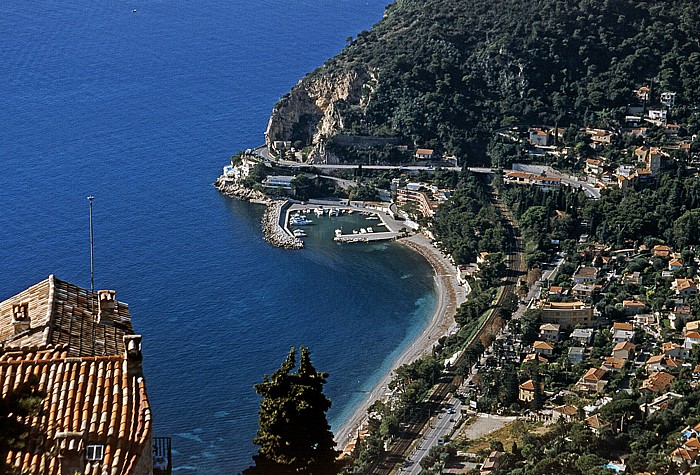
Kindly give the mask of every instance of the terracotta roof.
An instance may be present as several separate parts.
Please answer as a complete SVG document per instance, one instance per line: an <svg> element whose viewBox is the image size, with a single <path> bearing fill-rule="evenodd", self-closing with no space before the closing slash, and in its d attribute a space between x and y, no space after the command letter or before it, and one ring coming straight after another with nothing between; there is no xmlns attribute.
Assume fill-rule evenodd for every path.
<svg viewBox="0 0 700 475"><path fill-rule="evenodd" d="M634 300L624 300L623 303L623 307L645 307L646 305L645 303L640 301Z"/></svg>
<svg viewBox="0 0 700 475"><path fill-rule="evenodd" d="M582 378L584 380L588 380L599 381L603 378L606 373L606 371L602 369L596 368L590 368L584 375Z"/></svg>
<svg viewBox="0 0 700 475"><path fill-rule="evenodd" d="M688 289L689 290L697 290L697 287L694 281L690 279L683 278L681 279L675 279L674 284L675 285L673 285L676 290L681 291Z"/></svg>
<svg viewBox="0 0 700 475"><path fill-rule="evenodd" d="M585 423L590 427L596 429L601 429L610 426L610 424L602 419L598 414L595 414L585 419Z"/></svg>
<svg viewBox="0 0 700 475"><path fill-rule="evenodd" d="M559 406L553 409L553 411L558 412L560 413L571 417L577 415L578 411L578 410L575 406L568 404L560 406Z"/></svg>
<svg viewBox="0 0 700 475"><path fill-rule="evenodd" d="M614 370L618 370L623 368L625 363L624 360L618 358L612 357L607 357L603 363L602 366L613 369ZM603 368L601 367L601 369L605 369Z"/></svg>
<svg viewBox="0 0 700 475"><path fill-rule="evenodd" d="M614 346L612 352L621 350L632 351L636 348L635 344L632 343L628 341L624 341L618 343Z"/></svg>
<svg viewBox="0 0 700 475"><path fill-rule="evenodd" d="M549 350L553 350L554 346L547 342L541 341L535 341L533 344L533 348L538 349Z"/></svg>
<svg viewBox="0 0 700 475"><path fill-rule="evenodd" d="M684 442L684 447L688 449L692 449L696 450L700 449L700 440L699 440L695 437L693 437Z"/></svg>
<svg viewBox="0 0 700 475"><path fill-rule="evenodd" d="M133 334L128 305L116 301L114 291L102 291L94 293L63 281L51 275L47 279L0 303L0 343L6 348L21 348L31 346L66 345L70 356L90 356L122 354L124 350L123 335ZM21 315L22 325L19 321L17 315Z"/></svg>
<svg viewBox="0 0 700 475"><path fill-rule="evenodd" d="M676 378L668 373L661 371L652 373L647 379L643 381L641 388L654 392L658 392L666 388Z"/></svg>
<svg viewBox="0 0 700 475"><path fill-rule="evenodd" d="M27 421L31 427L26 447L22 450L9 452L6 459L9 466L23 473L38 475L57 475L61 473L60 458L56 454L74 454L80 462L85 461L85 447L99 443L105 447L102 461L87 461L83 473L91 475L112 474L132 474L142 456L147 458L146 463L151 464L151 414L144 381L139 369L135 370L132 358L124 355L73 357L69 348L61 346L48 349L31 349L6 352L0 356L0 386L3 396L33 375L39 378L39 390L46 393L41 411Z"/></svg>
<svg viewBox="0 0 700 475"><path fill-rule="evenodd" d="M662 345L662 351L665 353L672 351L676 349L682 348L682 345L676 343L670 342L664 342Z"/></svg>
<svg viewBox="0 0 700 475"><path fill-rule="evenodd" d="M622 330L631 331L634 329L633 328L632 324L628 323L619 322L615 322L612 328L616 330Z"/></svg>
<svg viewBox="0 0 700 475"><path fill-rule="evenodd" d="M686 332L685 337L685 338L690 339L700 339L700 333L696 331L689 331L691 332Z"/></svg>
<svg viewBox="0 0 700 475"><path fill-rule="evenodd" d="M683 262L679 259L674 258L669 261L669 266L672 267L681 267L683 266Z"/></svg>
<svg viewBox="0 0 700 475"><path fill-rule="evenodd" d="M419 155L432 155L434 151L433 149L424 149L420 148L416 150L416 154Z"/></svg>
<svg viewBox="0 0 700 475"><path fill-rule="evenodd" d="M534 391L534 383L532 380L528 380L518 386L520 387L518 388L529 391Z"/></svg>
<svg viewBox="0 0 700 475"><path fill-rule="evenodd" d="M579 300L574 302L545 302L544 305L545 308L560 309L574 309L585 308L585 304Z"/></svg>
<svg viewBox="0 0 700 475"><path fill-rule="evenodd" d="M523 363L531 361L535 361L539 363L547 363L548 361L545 357L540 355L536 353L532 353L527 355L526 355L524 359L523 358Z"/></svg>
<svg viewBox="0 0 700 475"><path fill-rule="evenodd" d="M681 447L674 450L671 454L672 457L675 457L690 461L694 460L698 456L698 452L695 450L689 450Z"/></svg>
<svg viewBox="0 0 700 475"><path fill-rule="evenodd" d="M540 324L539 330L542 331L556 331L558 332L560 328L559 324L546 323L541 325Z"/></svg>

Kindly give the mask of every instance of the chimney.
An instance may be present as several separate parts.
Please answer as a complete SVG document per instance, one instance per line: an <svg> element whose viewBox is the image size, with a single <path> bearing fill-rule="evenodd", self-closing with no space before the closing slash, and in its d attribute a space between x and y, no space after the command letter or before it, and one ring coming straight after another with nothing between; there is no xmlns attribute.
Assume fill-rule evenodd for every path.
<svg viewBox="0 0 700 475"><path fill-rule="evenodd" d="M30 320L28 308L28 302L24 302L12 305L12 323L14 330L15 336L30 329Z"/></svg>
<svg viewBox="0 0 700 475"><path fill-rule="evenodd" d="M84 473L85 465L85 457L84 436L83 432L72 432L62 431L55 434L55 439L61 475L72 475Z"/></svg>
<svg viewBox="0 0 700 475"><path fill-rule="evenodd" d="M125 360L126 358L128 372L133 375L140 375L142 372L141 362L142 363L142 335L124 335L123 339L125 347Z"/></svg>
<svg viewBox="0 0 700 475"><path fill-rule="evenodd" d="M99 290L98 293L98 315L95 321L105 323L115 318L117 310L116 290Z"/></svg>

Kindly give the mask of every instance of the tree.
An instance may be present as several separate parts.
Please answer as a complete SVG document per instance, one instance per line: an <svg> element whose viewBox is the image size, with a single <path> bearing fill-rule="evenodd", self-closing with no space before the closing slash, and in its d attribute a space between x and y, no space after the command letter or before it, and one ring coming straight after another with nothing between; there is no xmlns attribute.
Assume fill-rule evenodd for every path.
<svg viewBox="0 0 700 475"><path fill-rule="evenodd" d="M335 443L325 414L331 405L331 401L322 393L328 374L316 371L311 362L308 349L301 346L299 362L296 373L292 373L296 364L296 349L292 348L280 368L271 375L265 375L262 383L255 385L255 391L263 397L259 413L259 429L253 442L260 447L258 453L254 458L255 464L244 471L247 475L270 474L303 474L314 475L337 474L341 467L337 459L339 452L334 449Z"/></svg>

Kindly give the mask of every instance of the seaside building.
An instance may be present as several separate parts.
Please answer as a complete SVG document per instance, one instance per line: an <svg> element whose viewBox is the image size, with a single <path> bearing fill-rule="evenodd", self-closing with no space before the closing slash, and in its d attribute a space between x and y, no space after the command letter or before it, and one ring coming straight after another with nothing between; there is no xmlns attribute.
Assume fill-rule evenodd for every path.
<svg viewBox="0 0 700 475"><path fill-rule="evenodd" d="M423 183L409 183L403 188L397 188L397 204L402 205L411 202L416 203L419 211L425 217L433 217L439 204L449 198L450 194L450 190L442 190L435 186Z"/></svg>
<svg viewBox="0 0 700 475"><path fill-rule="evenodd" d="M579 325L585 327L594 326L598 323L591 306L580 301L570 302L556 302L542 301L539 307L542 323L548 323L559 324L561 329L566 330L570 330Z"/></svg>
<svg viewBox="0 0 700 475"><path fill-rule="evenodd" d="M506 184L512 184L532 186L538 186L547 189L552 189L559 188L561 184L561 178L552 177L517 171L507 172L503 179Z"/></svg>
<svg viewBox="0 0 700 475"><path fill-rule="evenodd" d="M3 398L23 384L33 381L39 391L45 395L38 412L22 421L29 431L24 449L9 451L5 461L12 472L40 475L89 474L151 475L171 473L170 439L153 437L151 410L142 370L141 336L134 333L127 304L117 301L115 290L104 290L94 293L60 280L51 274L47 279L0 303L0 391Z"/></svg>

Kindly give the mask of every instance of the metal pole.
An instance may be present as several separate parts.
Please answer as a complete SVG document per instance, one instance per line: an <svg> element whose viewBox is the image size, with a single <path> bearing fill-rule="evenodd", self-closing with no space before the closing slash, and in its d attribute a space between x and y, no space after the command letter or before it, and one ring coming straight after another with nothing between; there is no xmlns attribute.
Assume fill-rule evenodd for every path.
<svg viewBox="0 0 700 475"><path fill-rule="evenodd" d="M90 248L90 260L91 282L91 290L94 295L94 250L93 227L93 203L94 197L91 195L87 197L89 204L89 214Z"/></svg>

